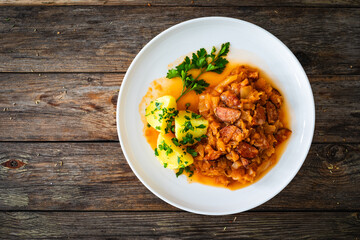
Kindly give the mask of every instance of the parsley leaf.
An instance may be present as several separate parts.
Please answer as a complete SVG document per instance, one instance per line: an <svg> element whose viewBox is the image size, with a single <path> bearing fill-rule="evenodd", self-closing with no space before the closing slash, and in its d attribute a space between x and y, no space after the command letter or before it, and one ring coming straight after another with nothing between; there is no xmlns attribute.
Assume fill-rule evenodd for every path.
<svg viewBox="0 0 360 240"><path fill-rule="evenodd" d="M182 145L186 145L188 143L193 144L194 142L193 135L189 133L187 133L185 137L184 136L180 142Z"/></svg>
<svg viewBox="0 0 360 240"><path fill-rule="evenodd" d="M205 135L203 135L194 139L197 140L199 142L203 139L201 138L205 138L208 136Z"/></svg>
<svg viewBox="0 0 360 240"><path fill-rule="evenodd" d="M199 80L195 82L192 88L197 94L201 94L206 88L206 87L210 86L208 85L210 84L203 80Z"/></svg>
<svg viewBox="0 0 360 240"><path fill-rule="evenodd" d="M179 168L178 172L176 173L176 177L180 176L183 172L184 170L184 168Z"/></svg>
<svg viewBox="0 0 360 240"><path fill-rule="evenodd" d="M180 146L180 144L177 138L175 138L175 137L171 139L175 146Z"/></svg>
<svg viewBox="0 0 360 240"><path fill-rule="evenodd" d="M196 157L198 154L193 148L189 147L187 147L186 150L188 153L194 157Z"/></svg>
<svg viewBox="0 0 360 240"><path fill-rule="evenodd" d="M173 149L167 144L166 144L164 140L158 145L159 150L164 151L165 151L165 152L167 156L173 152Z"/></svg>
<svg viewBox="0 0 360 240"><path fill-rule="evenodd" d="M180 75L178 70L176 69L170 69L168 72L166 77L170 79L175 77L179 77Z"/></svg>
<svg viewBox="0 0 360 240"><path fill-rule="evenodd" d="M191 118L196 119L203 117L202 116L198 114L194 113L191 113Z"/></svg>
<svg viewBox="0 0 360 240"><path fill-rule="evenodd" d="M178 172L176 172L176 177L180 176L182 173L183 175L184 169L186 173L189 173L189 177L193 177L191 176L195 173L191 170L190 166L185 166L187 167L182 167L178 169Z"/></svg>
<svg viewBox="0 0 360 240"><path fill-rule="evenodd" d="M167 78L171 79L175 77L180 77L183 84L183 88L181 94L176 101L177 101L184 95L192 90L194 90L197 94L201 94L209 85L206 81L202 80L198 80L201 75L206 72L215 72L220 74L225 68L228 61L224 57L229 53L230 42L221 44L221 48L216 55L216 49L214 46L210 54L207 53L206 49L202 48L197 51L197 52L192 54L192 58L186 57L182 63L174 68L168 70L167 74ZM191 74L187 73L192 69L199 69L200 73L194 78Z"/></svg>
<svg viewBox="0 0 360 240"><path fill-rule="evenodd" d="M185 127L180 131L183 133L184 133L190 130L194 131L194 126L193 128L192 124L190 120L186 120L188 121L185 121L183 126Z"/></svg>

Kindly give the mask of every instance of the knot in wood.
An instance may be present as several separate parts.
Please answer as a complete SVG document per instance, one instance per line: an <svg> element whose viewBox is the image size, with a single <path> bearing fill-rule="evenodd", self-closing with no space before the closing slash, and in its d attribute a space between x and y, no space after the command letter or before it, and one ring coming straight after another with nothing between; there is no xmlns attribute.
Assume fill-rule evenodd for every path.
<svg viewBox="0 0 360 240"><path fill-rule="evenodd" d="M1 165L8 168L15 169L19 168L25 165L25 163L19 160L13 159L11 159L5 162L1 163Z"/></svg>
<svg viewBox="0 0 360 240"><path fill-rule="evenodd" d="M332 145L327 149L326 154L327 157L330 162L335 162L333 163L339 162L345 159L346 157L347 149L345 146L341 145Z"/></svg>
<svg viewBox="0 0 360 240"><path fill-rule="evenodd" d="M18 166L18 162L14 160L10 160L10 166L14 168L16 168Z"/></svg>
<svg viewBox="0 0 360 240"><path fill-rule="evenodd" d="M116 106L118 97L117 93L116 95L112 96L111 101L111 103L115 106Z"/></svg>

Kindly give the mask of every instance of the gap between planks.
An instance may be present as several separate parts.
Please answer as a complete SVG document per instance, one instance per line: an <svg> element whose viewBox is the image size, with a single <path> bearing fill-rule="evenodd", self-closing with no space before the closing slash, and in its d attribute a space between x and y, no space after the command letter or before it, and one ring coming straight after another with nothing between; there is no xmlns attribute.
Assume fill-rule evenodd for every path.
<svg viewBox="0 0 360 240"><path fill-rule="evenodd" d="M348 1L337 1L342 3L323 3L323 1L318 2L314 1L311 3L293 3L289 2L280 4L276 2L275 3L271 2L271 3L264 1L259 4L255 1L243 1L234 3L230 1L217 1L213 4L208 1L202 1L197 0L191 1L174 1L174 4L169 4L170 1L164 3L151 1L129 1L107 0L103 1L97 0L77 0L57 1L35 0L31 1L27 0L5 0L0 2L0 6L13 7L37 7L41 6L48 7L67 6L71 7L80 6L89 6L100 7L105 6L140 7L147 7L151 8L162 7L180 7L203 8L209 8L221 5L221 7L245 7L249 8L254 7L281 8L351 8L359 8L360 4L352 3L348 3Z"/></svg>

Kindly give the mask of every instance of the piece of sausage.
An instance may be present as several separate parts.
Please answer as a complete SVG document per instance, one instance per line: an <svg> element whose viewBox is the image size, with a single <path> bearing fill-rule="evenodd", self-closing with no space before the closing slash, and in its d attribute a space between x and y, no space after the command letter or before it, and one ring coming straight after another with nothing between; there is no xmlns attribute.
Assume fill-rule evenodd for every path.
<svg viewBox="0 0 360 240"><path fill-rule="evenodd" d="M289 138L292 133L292 131L286 128L281 128L283 129L279 129L277 133L275 134L275 138L277 141L277 145L283 142Z"/></svg>
<svg viewBox="0 0 360 240"><path fill-rule="evenodd" d="M258 149L249 144L245 142L241 142L236 149L241 156L241 157L248 158L253 158L257 156L259 152Z"/></svg>
<svg viewBox="0 0 360 240"><path fill-rule="evenodd" d="M258 104L255 110L254 109L254 114L252 122L253 127L255 125L261 125L265 123L266 121L265 108L259 105Z"/></svg>
<svg viewBox="0 0 360 240"><path fill-rule="evenodd" d="M251 138L252 139L251 144L252 144L256 147L260 149L268 149L270 146L268 141L267 140L265 135L261 133L261 134L257 132L253 134Z"/></svg>
<svg viewBox="0 0 360 240"><path fill-rule="evenodd" d="M278 119L278 112L275 106L272 102L268 101L266 104L266 109L268 122L271 124L274 124Z"/></svg>
<svg viewBox="0 0 360 240"><path fill-rule="evenodd" d="M236 106L240 104L240 101L236 95L236 94L230 91L226 91L221 94L220 98L227 106L232 107Z"/></svg>
<svg viewBox="0 0 360 240"><path fill-rule="evenodd" d="M238 118L239 120L240 114L241 116L241 111L234 109L223 107L216 107L215 110L215 114L221 121L225 122L234 123Z"/></svg>
<svg viewBox="0 0 360 240"><path fill-rule="evenodd" d="M220 135L226 145L229 141L230 141L233 135L238 128L237 127L233 125L228 125L230 126L227 126L223 128L219 131Z"/></svg>
<svg viewBox="0 0 360 240"><path fill-rule="evenodd" d="M238 142L241 142L245 137L245 132L243 132L240 128L236 128L236 129L231 138L231 140Z"/></svg>
<svg viewBox="0 0 360 240"><path fill-rule="evenodd" d="M283 101L283 98L279 92L275 89L273 89L270 94L270 98L271 102L273 102L277 108L281 108L280 107Z"/></svg>

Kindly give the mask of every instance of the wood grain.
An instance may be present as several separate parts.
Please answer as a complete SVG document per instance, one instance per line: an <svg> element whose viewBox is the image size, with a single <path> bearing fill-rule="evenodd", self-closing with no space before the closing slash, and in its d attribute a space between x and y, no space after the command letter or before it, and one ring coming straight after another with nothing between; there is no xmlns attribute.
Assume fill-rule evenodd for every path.
<svg viewBox="0 0 360 240"><path fill-rule="evenodd" d="M118 141L115 115L119 87L123 78L123 74L39 74L3 74L0 77L0 141L80 141L107 140ZM315 98L316 106L316 127L314 142L359 142L360 136L360 128L359 124L360 118L358 104L360 97L360 76L339 76L325 77L309 76Z"/></svg>
<svg viewBox="0 0 360 240"><path fill-rule="evenodd" d="M0 77L0 83L2 87L0 91L0 104L1 108L0 117L0 140L12 140L61 141L102 140L117 140L116 123L116 110L117 98L120 85L123 78L123 74L97 74L93 75L85 74L23 74L7 75L2 74Z"/></svg>
<svg viewBox="0 0 360 240"><path fill-rule="evenodd" d="M95 210L118 211L122 210L131 211L142 211L177 210L158 198L143 186L130 169L121 151L119 143L58 143L47 143L0 143L0 163L15 160L23 162L24 166L14 169L0 165L0 210L70 210L74 211ZM295 178L278 196L261 206L254 211L285 210L360 210L360 194L357 185L360 180L360 144L314 144L302 168Z"/></svg>
<svg viewBox="0 0 360 240"><path fill-rule="evenodd" d="M360 220L358 212L332 212L314 213L290 212L268 213L245 213L229 216L204 216L181 212L153 212L149 213L135 212L115 212L109 213L96 212L0 212L0 232L7 239L15 237L26 239L74 238L79 239L147 239L151 238L180 239L210 239L214 238L231 239L282 239L285 235L295 239L328 239L329 235L333 239L355 239L359 237Z"/></svg>
<svg viewBox="0 0 360 240"><path fill-rule="evenodd" d="M176 1L168 0L102 0L1 0L0 5L46 5L50 6L55 5L113 5L136 6L150 6L148 7L160 6L220 6L218 5L225 6L301 6L299 7L308 6L329 7L334 6L351 7L355 7L360 5L358 1L352 0L339 0L335 1L327 0L328 1L320 0L290 0L282 1L278 0L274 1L256 0L235 1L231 0L219 0L215 1L201 0L178 0Z"/></svg>
<svg viewBox="0 0 360 240"><path fill-rule="evenodd" d="M79 6L75 7L0 7L0 72L125 72L131 61L144 45L162 31L173 25L192 18L208 16L225 16L239 18L256 24L271 32L286 44L298 58L308 74L322 75L327 74L360 74L360 61L358 57L360 52L360 23L358 19L360 12L359 8L297 8L285 7L281 8L261 7L171 7L126 6L92 7Z"/></svg>

